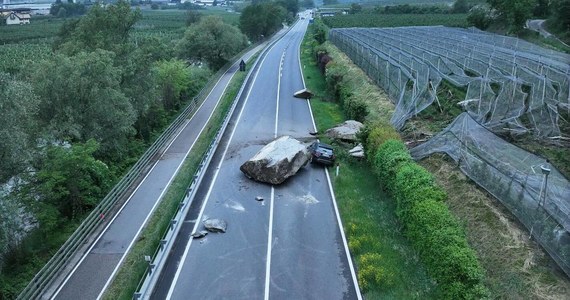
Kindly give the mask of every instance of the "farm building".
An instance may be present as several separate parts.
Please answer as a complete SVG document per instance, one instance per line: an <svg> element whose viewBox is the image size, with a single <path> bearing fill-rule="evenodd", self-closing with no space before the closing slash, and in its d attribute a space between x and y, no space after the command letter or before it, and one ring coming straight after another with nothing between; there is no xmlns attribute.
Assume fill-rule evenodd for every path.
<svg viewBox="0 0 570 300"><path fill-rule="evenodd" d="M6 25L18 25L29 24L31 16L29 11L27 10L0 10L0 21L5 22Z"/></svg>

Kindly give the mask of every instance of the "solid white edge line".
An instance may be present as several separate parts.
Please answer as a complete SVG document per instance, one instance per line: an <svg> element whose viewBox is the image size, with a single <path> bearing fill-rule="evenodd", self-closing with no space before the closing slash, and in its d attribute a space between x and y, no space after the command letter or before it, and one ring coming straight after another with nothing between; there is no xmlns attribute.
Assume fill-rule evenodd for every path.
<svg viewBox="0 0 570 300"><path fill-rule="evenodd" d="M89 254L94 247L106 232L107 230L129 202L134 195L152 172L160 160L157 160L145 176L118 211L92 244L69 274L67 275L65 279L59 286L55 293L49 299L55 299L72 276ZM190 122L188 121L185 125L175 136L170 142L163 153L167 152L177 138L186 128ZM201 109L206 102L204 100L193 115L189 116L188 120L194 117ZM229 68L218 80L214 86L217 86L221 80L230 70ZM212 89L206 97L206 99L210 96L214 89L213 87ZM147 217L141 227L144 227L148 217ZM189 149L192 149L196 141L195 140ZM124 258L123 256L118 265L120 266ZM116 271L114 269L111 277L112 279ZM151 215L154 210L156 203L151 210ZM103 290L108 286L109 280L108 280ZM232 65L232 67L238 64L238 61ZM208 123L212 115L211 114L206 123ZM125 253L126 254L130 248L130 244L129 247ZM140 228L137 234L137 237L140 232ZM101 296L101 292L98 297L98 300ZM136 240L136 236L135 238L132 240Z"/></svg>
<svg viewBox="0 0 570 300"><path fill-rule="evenodd" d="M246 98L236 121L236 124L233 129L219 164L218 165L215 173L200 211L193 229L192 232L195 232L201 220L203 213L208 202L209 198L214 186L222 164L224 160L236 130L237 126L245 108L250 96L251 92L259 74L259 69L255 75L255 76L246 96ZM171 299L177 282L184 265L187 256L193 239L189 239L175 275L171 283L166 299ZM267 52L259 65L262 66L269 53L278 43L277 41Z"/></svg>
<svg viewBox="0 0 570 300"><path fill-rule="evenodd" d="M356 274L347 242L341 218L339 213L336 199L330 178L330 176L327 168L325 168L325 171L330 194L331 194L333 205L335 212L341 236L343 243L353 282L358 299L362 300L362 295L359 286ZM313 115L311 106L309 98L307 99L307 103L310 113L315 133L317 130L316 124ZM299 66L303 80L303 84L306 89L306 87L303 72L301 65L300 56L301 43L299 46Z"/></svg>
<svg viewBox="0 0 570 300"><path fill-rule="evenodd" d="M273 185L271 188L270 209L269 218L268 241L267 247L266 270L265 287L264 296L264 300L269 300L270 284L270 275L271 265L272 243L272 238L274 207L274 193L275 189Z"/></svg>
<svg viewBox="0 0 570 300"><path fill-rule="evenodd" d="M231 80L236 73L235 71L230 77L230 79L224 88L219 98L209 116L207 120L200 130L196 138L186 153L185 152L184 158L178 166L159 196L158 199L153 206L150 212L145 219L142 225L137 232L134 239L130 243L121 259L113 271L113 272L100 292L97 299L101 299L104 293L114 278L120 267L139 235L142 230L158 205L172 182L175 178L198 139L208 124L220 102ZM214 86L215 88L219 82L229 73L229 68L220 78ZM173 139L172 144L184 130L189 123L189 121L181 131L177 135L175 139ZM213 88L205 99L208 99L214 90ZM203 102L199 109L195 111L195 115L206 101Z"/></svg>

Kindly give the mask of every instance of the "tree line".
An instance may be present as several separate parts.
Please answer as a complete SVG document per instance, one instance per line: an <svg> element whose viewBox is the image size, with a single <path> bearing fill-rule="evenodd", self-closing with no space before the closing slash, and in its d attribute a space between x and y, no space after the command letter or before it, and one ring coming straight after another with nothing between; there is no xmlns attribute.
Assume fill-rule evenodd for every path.
<svg viewBox="0 0 570 300"><path fill-rule="evenodd" d="M94 4L83 17L66 21L52 45L53 53L49 58L33 61L11 74L0 71L0 207L0 298L9 299L15 296L89 211L94 208L118 180L186 104L200 91L212 74L251 43L268 37L280 28L287 18L297 15L298 6L283 6L298 2L290 0L279 2L270 1L252 4L244 9L239 28L225 23L217 16L194 15L180 40L166 41L154 36L132 36L134 25L143 18L140 10L133 10L127 1L121 0L111 5Z"/></svg>

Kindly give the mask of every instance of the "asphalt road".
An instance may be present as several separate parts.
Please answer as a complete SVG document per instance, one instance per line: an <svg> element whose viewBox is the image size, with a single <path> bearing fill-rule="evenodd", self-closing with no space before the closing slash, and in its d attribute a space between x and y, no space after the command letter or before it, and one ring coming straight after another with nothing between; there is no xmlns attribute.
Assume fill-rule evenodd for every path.
<svg viewBox="0 0 570 300"><path fill-rule="evenodd" d="M56 299L97 299L109 283L146 221L167 189L178 170L193 147L195 141L205 126L231 78L238 68L237 63L227 72L220 79L200 108L187 122L186 126L182 129L134 192L121 210L94 244L82 258L80 262L67 277L51 298ZM261 48L257 47L243 56L246 60Z"/></svg>
<svg viewBox="0 0 570 300"><path fill-rule="evenodd" d="M160 299L359 299L360 295L341 229L327 173L323 167L309 165L282 185L274 186L254 182L241 173L239 166L277 136L289 135L307 141L312 138L308 133L315 130L308 101L294 98L292 93L304 87L299 62L299 48L308 22L306 18L296 24L266 55L244 101L239 105L191 206L151 298ZM189 235L196 229L202 229L202 219L219 218L228 222L227 233L211 234L201 239L192 239ZM264 201L255 201L256 196L262 196Z"/></svg>

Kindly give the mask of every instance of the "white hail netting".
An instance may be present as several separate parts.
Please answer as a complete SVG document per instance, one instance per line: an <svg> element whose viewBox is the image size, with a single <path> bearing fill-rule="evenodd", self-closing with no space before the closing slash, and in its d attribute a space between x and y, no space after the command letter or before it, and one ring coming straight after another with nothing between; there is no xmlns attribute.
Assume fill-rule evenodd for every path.
<svg viewBox="0 0 570 300"><path fill-rule="evenodd" d="M515 134L531 132L540 137L560 136L558 109L570 110L570 55L554 52L514 38L500 36L473 29L439 27L367 28L334 29L330 31L330 40L348 55L380 86L385 89L396 103L396 109L391 122L400 130L406 121L437 100L436 92L442 78L457 86L467 86L467 94L463 106L477 121L496 132L505 131Z"/></svg>
<svg viewBox="0 0 570 300"><path fill-rule="evenodd" d="M437 152L445 152L455 160L464 173L499 200L519 219L566 273L570 276L570 182L543 159L506 142L493 134L498 132L516 134L531 133L539 137L552 137L560 135L558 110L570 111L570 55L544 49L517 39L483 32L478 30L438 27L407 27L374 29L356 28L330 30L330 40L344 52L390 95L397 107L391 121L396 128L401 129L406 120L417 114L437 100L437 89L443 78L454 85L467 88L466 99L461 103L466 111L444 130L429 141L411 150L413 158L420 159ZM542 172L541 166L551 170L547 178Z"/></svg>

